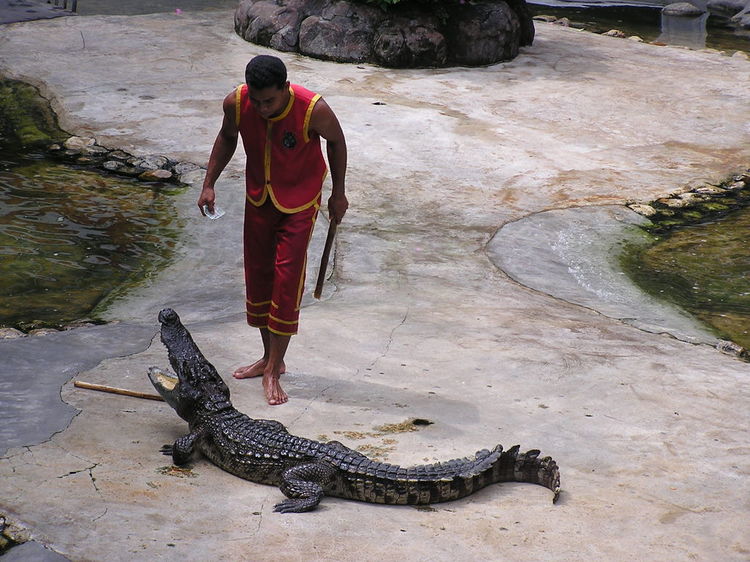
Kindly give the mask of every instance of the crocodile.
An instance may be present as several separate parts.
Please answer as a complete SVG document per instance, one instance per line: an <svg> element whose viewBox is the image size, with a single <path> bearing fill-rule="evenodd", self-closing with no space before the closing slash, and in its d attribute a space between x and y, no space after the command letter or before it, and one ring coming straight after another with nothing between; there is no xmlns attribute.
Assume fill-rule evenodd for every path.
<svg viewBox="0 0 750 562"><path fill-rule="evenodd" d="M287 499L275 505L274 511L285 513L315 510L324 495L381 504L422 505L459 499L493 483L512 481L538 484L550 489L555 503L560 495L560 475L556 462L549 457L540 457L539 449L521 453L518 444L505 451L501 445L479 451L474 456L407 468L373 460L337 441L321 442L290 434L282 423L272 420L251 418L235 409L230 400L230 390L213 365L207 361L174 310L165 307L159 314L161 340L167 349L169 361L175 373L155 367L149 368L149 378L162 397L189 426L189 433L162 447L161 452L171 456L175 465L185 465L197 450L219 467L232 474L254 482L278 486Z"/></svg>

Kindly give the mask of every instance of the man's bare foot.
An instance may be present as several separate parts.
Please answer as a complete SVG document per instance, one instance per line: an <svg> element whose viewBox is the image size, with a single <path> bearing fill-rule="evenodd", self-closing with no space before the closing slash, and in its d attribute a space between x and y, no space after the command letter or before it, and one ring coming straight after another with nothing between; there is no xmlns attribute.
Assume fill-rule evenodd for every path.
<svg viewBox="0 0 750 562"><path fill-rule="evenodd" d="M279 405L288 401L288 395L284 392L279 383L279 377L276 376L270 375L264 375L263 380L263 385L266 398L269 405Z"/></svg>
<svg viewBox="0 0 750 562"><path fill-rule="evenodd" d="M234 378L239 379L252 378L262 376L267 363L267 359L263 358L248 366L240 367L234 371L233 376ZM282 375L285 371L285 366L282 362L280 373Z"/></svg>
<svg viewBox="0 0 750 562"><path fill-rule="evenodd" d="M240 367L233 372L233 377L237 379L241 379L257 377L262 375L267 362L267 359L261 359L248 366Z"/></svg>

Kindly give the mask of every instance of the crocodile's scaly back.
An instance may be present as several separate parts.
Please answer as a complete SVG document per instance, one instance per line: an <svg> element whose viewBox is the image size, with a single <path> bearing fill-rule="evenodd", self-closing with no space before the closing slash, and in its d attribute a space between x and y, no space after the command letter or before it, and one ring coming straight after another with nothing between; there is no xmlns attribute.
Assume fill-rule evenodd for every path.
<svg viewBox="0 0 750 562"><path fill-rule="evenodd" d="M196 448L223 470L252 481L277 485L289 499L275 506L278 512L299 512L313 510L325 495L383 504L421 505L459 499L491 484L502 482L525 482L542 485L553 492L555 502L560 494L560 475L556 462L549 457L540 458L538 449L521 453L518 445L505 450L499 445L491 450L481 450L472 457L406 468L373 460L335 441L324 443L291 435L279 421L254 419L234 409L229 399L229 390L214 367L205 359L174 311L167 308L158 315L162 325L162 341L168 349L170 362L178 374L172 375L153 367L149 373L150 380L165 399L190 426L190 432L162 450L172 455L175 464L187 463Z"/></svg>

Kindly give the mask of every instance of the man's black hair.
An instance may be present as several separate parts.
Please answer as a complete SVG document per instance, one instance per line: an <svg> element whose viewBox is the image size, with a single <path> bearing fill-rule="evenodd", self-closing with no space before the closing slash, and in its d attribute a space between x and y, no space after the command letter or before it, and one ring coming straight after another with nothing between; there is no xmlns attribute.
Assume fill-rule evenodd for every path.
<svg viewBox="0 0 750 562"><path fill-rule="evenodd" d="M245 79L248 86L255 90L259 90L274 86L278 89L282 88L286 85L287 79L287 70L283 62L277 57L269 55L257 55L247 64L245 74Z"/></svg>

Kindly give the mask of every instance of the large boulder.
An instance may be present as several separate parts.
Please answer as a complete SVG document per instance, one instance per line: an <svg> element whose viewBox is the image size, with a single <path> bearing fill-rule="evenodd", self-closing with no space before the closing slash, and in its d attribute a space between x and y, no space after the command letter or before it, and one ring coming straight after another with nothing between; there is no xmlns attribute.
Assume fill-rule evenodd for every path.
<svg viewBox="0 0 750 562"><path fill-rule="evenodd" d="M250 2L241 2L235 12L235 32L249 42L272 47L280 51L297 51L300 26L303 20L308 14L308 6L316 4L315 0L308 2L304 0L288 0L283 3L279 3L273 0L259 0Z"/></svg>
<svg viewBox="0 0 750 562"><path fill-rule="evenodd" d="M383 12L372 6L349 2L345 0L335 0L324 3L320 14L311 14L302 22L299 32L299 52L304 55L322 59L327 59L344 62L366 62L372 59L372 44L377 24L385 18Z"/></svg>
<svg viewBox="0 0 750 562"><path fill-rule="evenodd" d="M662 13L669 16L686 17L697 17L706 13L706 10L688 2L679 2L675 3L669 4L662 8Z"/></svg>
<svg viewBox="0 0 750 562"><path fill-rule="evenodd" d="M403 13L384 19L377 28L374 39L373 48L374 62L383 66L408 68L438 66L444 66L447 61L447 50L446 39L440 31L440 23L437 18L424 15Z"/></svg>
<svg viewBox="0 0 750 562"><path fill-rule="evenodd" d="M386 11L372 5L345 0L242 0L235 12L235 31L246 40L282 51L298 52L306 56L343 62L370 62L389 67L440 67L448 65L485 65L514 58L522 45L531 45L534 35L533 21L525 0L475 0L436 10L434 4L400 3Z"/></svg>
<svg viewBox="0 0 750 562"><path fill-rule="evenodd" d="M517 56L520 44L521 26L517 15L504 0L480 0L480 1L456 5L450 12L446 28L450 61L462 65L475 66L503 60L510 60Z"/></svg>

